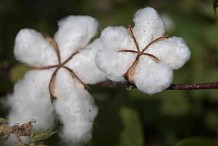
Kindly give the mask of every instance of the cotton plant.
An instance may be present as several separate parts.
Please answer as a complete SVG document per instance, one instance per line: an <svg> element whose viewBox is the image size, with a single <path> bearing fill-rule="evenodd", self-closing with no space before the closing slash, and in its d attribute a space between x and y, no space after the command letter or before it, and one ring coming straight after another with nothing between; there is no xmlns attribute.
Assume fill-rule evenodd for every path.
<svg viewBox="0 0 218 146"><path fill-rule="evenodd" d="M95 63L95 55L97 51L103 49L99 39L94 40L93 42L89 44L90 39L96 36L98 24L96 20L89 16L69 16L60 20L58 24L59 28L53 38L46 34L42 34L32 29L24 29L20 30L16 37L15 42L14 53L17 60L32 68L32 69L25 74L24 78L18 81L14 87L14 91L8 98L8 104L11 108L8 117L9 123L22 123L33 119L37 120L34 126L35 130L43 130L51 128L57 116L63 125L63 127L60 135L64 140L66 142L73 145L87 142L91 136L92 126L98 110L90 93L86 90L87 84L93 84L105 80L106 77L104 73L98 69Z"/></svg>
<svg viewBox="0 0 218 146"><path fill-rule="evenodd" d="M133 28L130 26L126 28L122 26L118 26L114 27L110 26L104 29L102 33L100 38L102 45L104 49L98 51L96 55L96 64L102 71L106 73L107 77L111 80L115 82L127 82L131 84L135 84L138 89L145 93L152 94L159 92L169 87L172 82L173 76L173 70L181 68L190 57L191 53L185 42L182 38L178 37L170 37L165 35L165 26L162 20L154 8L146 7L136 12L133 20L135 24Z"/></svg>

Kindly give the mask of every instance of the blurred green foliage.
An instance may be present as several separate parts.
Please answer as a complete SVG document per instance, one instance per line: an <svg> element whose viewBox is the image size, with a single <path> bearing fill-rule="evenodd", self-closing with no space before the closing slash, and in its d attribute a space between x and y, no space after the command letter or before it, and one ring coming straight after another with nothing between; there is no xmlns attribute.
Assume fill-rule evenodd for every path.
<svg viewBox="0 0 218 146"><path fill-rule="evenodd" d="M152 6L161 14L167 15L171 20L174 26L167 34L179 36L185 39L192 52L192 57L188 63L182 68L176 71L174 77L174 83L187 83L214 82L218 80L218 22L217 24L218 15L215 15L213 7L213 0L183 0L181 1L167 0L82 0L78 1L74 0L39 0L35 1L29 0L0 0L0 7L0 96L5 97L6 93L12 91L14 82L20 78L27 69L20 67L19 62L15 61L13 50L14 39L18 31L23 28L32 28L38 31L47 33L53 35L57 29L57 21L63 17L69 15L90 15L98 19L100 24L100 31L107 26L121 25L126 26L133 23L132 20L134 14L137 10L146 6ZM93 137L87 145L90 146L142 146L173 146L179 141L190 137L199 136L212 138L216 138L218 134L218 90L184 91L166 91L150 96L136 90L128 91L124 89L109 89L95 86L91 86L91 91L94 96L99 107L99 113L94 126ZM59 139L56 137L47 142L51 146L60 145ZM5 116L8 111L1 106L1 116ZM177 146L188 146L188 144L179 144Z"/></svg>

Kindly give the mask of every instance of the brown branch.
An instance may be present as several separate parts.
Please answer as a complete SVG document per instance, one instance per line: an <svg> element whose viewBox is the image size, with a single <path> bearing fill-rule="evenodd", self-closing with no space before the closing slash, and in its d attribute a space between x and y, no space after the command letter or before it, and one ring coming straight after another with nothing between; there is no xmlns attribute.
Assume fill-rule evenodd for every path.
<svg viewBox="0 0 218 146"><path fill-rule="evenodd" d="M171 84L171 86L167 89L170 90L195 90L210 89L218 89L218 82L212 82L210 83L203 83L187 84Z"/></svg>
<svg viewBox="0 0 218 146"><path fill-rule="evenodd" d="M169 90L195 90L212 89L218 89L218 82L214 82L210 83L205 83L189 84L172 84L166 89ZM130 88L128 87L134 88L138 88L134 85L136 84L133 84L125 82L121 83L120 82L104 81L106 82L101 82L97 84L96 85L104 87L117 88Z"/></svg>

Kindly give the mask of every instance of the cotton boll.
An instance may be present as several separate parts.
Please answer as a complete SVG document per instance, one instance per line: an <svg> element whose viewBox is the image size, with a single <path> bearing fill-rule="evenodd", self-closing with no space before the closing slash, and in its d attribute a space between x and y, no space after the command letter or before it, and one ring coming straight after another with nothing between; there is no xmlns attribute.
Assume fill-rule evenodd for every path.
<svg viewBox="0 0 218 146"><path fill-rule="evenodd" d="M61 135L66 142L78 144L79 143L83 143L87 142L90 138L91 136L92 126L98 110L96 106L95 107L94 102L90 94L77 82L74 81L77 79L72 79L71 75L65 70L64 69L60 69L57 74L56 82L55 84L57 89L56 93L58 97L58 98L55 102L55 109L63 125L63 130L61 134Z"/></svg>
<svg viewBox="0 0 218 146"><path fill-rule="evenodd" d="M97 21L93 18L89 16L68 16L68 17L61 19L58 24L59 28L57 32L54 37L56 41L57 42L61 53L61 57L63 61L67 59L75 50L81 49L86 46L91 38L96 34L98 25Z"/></svg>
<svg viewBox="0 0 218 146"><path fill-rule="evenodd" d="M9 123L24 123L28 122L33 119L35 119L37 123L34 123L34 128L38 130L42 130L44 129L51 128L51 127L53 123L53 108L51 104L49 91L48 90L49 77L51 76L52 70L46 70L48 71L43 70L45 71L30 71L26 73L24 78L16 83L13 94L8 96L8 104L11 106L8 118Z"/></svg>
<svg viewBox="0 0 218 146"><path fill-rule="evenodd" d="M80 79L84 82L90 84L94 84L98 82L106 80L106 75L102 71L97 68L95 61L95 56L97 51L103 49L99 39L98 39L86 47L82 50L69 61L66 65L67 66L70 68L72 68L77 75L79 75Z"/></svg>
<svg viewBox="0 0 218 146"><path fill-rule="evenodd" d="M139 59L141 60L140 61L136 68L135 77L135 83L138 89L145 93L152 94L159 92L169 87L172 81L173 73L171 69L166 65L160 62L156 62L150 58L142 56L144 57Z"/></svg>
<svg viewBox="0 0 218 146"><path fill-rule="evenodd" d="M101 70L107 74L108 79L109 79L116 82L123 82L125 81L124 77L122 77L123 75L128 69L132 64L134 61L136 57L136 55L132 53L123 52L119 52L119 53L114 51L106 50L108 49L104 49L99 51L96 53L96 64Z"/></svg>
<svg viewBox="0 0 218 146"><path fill-rule="evenodd" d="M51 45L46 42L45 39L42 34L39 33L34 30L30 29L24 29L20 30L16 37L15 41L14 52L16 59L22 62L23 63L30 65L39 66L45 66L57 64L58 60L54 50L51 46Z"/></svg>
<svg viewBox="0 0 218 146"><path fill-rule="evenodd" d="M168 65L173 69L177 69L183 66L187 60L189 60L191 53L186 43L182 38L176 37L171 37L173 38L169 38L162 41L157 42L151 45L146 52L154 55L160 59L160 60Z"/></svg>
<svg viewBox="0 0 218 146"><path fill-rule="evenodd" d="M104 48L109 49L114 51L125 50L123 49L132 50L136 50L136 48L134 44L133 39L131 38L129 33L126 28L122 27L108 27L103 30L103 31L100 38L102 44Z"/></svg>
<svg viewBox="0 0 218 146"><path fill-rule="evenodd" d="M165 27L163 22L156 11L152 8L148 7L138 11L135 15L133 20L135 24L135 26L133 29L133 31L138 42L138 44L141 50L149 43L154 39L159 37L163 35L165 32Z"/></svg>

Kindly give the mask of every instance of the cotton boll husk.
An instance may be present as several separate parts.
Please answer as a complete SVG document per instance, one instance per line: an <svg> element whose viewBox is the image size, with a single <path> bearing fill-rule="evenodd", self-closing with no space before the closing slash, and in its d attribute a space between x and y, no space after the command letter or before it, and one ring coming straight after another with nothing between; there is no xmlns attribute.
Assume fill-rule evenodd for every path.
<svg viewBox="0 0 218 146"><path fill-rule="evenodd" d="M123 27L119 26L120 27L108 27L104 29L101 35L100 39L102 44L104 48L109 49L115 51L124 50L136 50L136 48L134 44L133 39L131 38L129 33L127 29Z"/></svg>
<svg viewBox="0 0 218 146"><path fill-rule="evenodd" d="M106 76L96 65L95 60L95 56L97 51L103 49L99 39L96 39L95 41L86 47L82 50L69 61L66 65L67 66L73 70L79 77L83 82L90 84L94 84L98 82L106 80Z"/></svg>
<svg viewBox="0 0 218 146"><path fill-rule="evenodd" d="M135 83L138 89L145 93L152 94L159 92L165 89L170 86L171 82L172 82L173 74L172 70L168 66L161 62L156 62L152 59L148 57L144 56L142 56L136 68L135 77Z"/></svg>
<svg viewBox="0 0 218 146"><path fill-rule="evenodd" d="M54 122L53 115L53 106L51 105L50 96L48 89L48 85L52 70L42 70L38 71L34 70L35 71L30 71L26 73L23 79L19 80L16 84L14 88L14 93L8 96L8 103L7 103L10 107L9 115L8 115L7 119L10 124L18 123L21 124L26 123L32 120L32 119L36 120L36 124L35 122L33 128L36 130L44 130L50 128L52 128ZM12 141L10 142L15 142L16 139L12 138L13 139L8 139Z"/></svg>
<svg viewBox="0 0 218 146"><path fill-rule="evenodd" d="M55 84L56 92L55 92L58 98L55 102L55 109L63 125L63 129L61 135L65 141L66 142L77 144L84 143L88 141L91 137L92 127L93 123L98 111L98 109L95 105L91 95L84 89L83 85L74 78L72 78L72 77L68 71L64 69L60 69L57 74Z"/></svg>
<svg viewBox="0 0 218 146"><path fill-rule="evenodd" d="M165 27L163 22L156 11L153 8L147 7L136 12L136 13L133 20L135 24L133 31L136 38L139 46L141 50L151 42L152 40L161 36L164 35L165 31Z"/></svg>
<svg viewBox="0 0 218 146"><path fill-rule="evenodd" d="M30 65L39 66L45 66L57 64L58 60L54 50L51 46L51 45L47 43L43 35L39 33L34 30L30 29L23 29L21 30L20 30L16 37L15 41L14 52L16 59L22 62L23 63Z"/></svg>
<svg viewBox="0 0 218 146"><path fill-rule="evenodd" d="M68 17L61 19L58 24L59 28L57 32L54 37L56 41L57 42L61 53L61 57L63 61L65 60L76 50L80 49L86 46L91 38L96 34L98 25L97 21L93 18L89 16L68 16Z"/></svg>
<svg viewBox="0 0 218 146"><path fill-rule="evenodd" d="M182 38L177 37L173 37L155 43L150 46L146 51L148 53L152 54L168 65L173 69L177 69L183 66L186 61L190 59L191 53L186 43Z"/></svg>
<svg viewBox="0 0 218 146"><path fill-rule="evenodd" d="M106 73L108 79L109 79L115 82L122 82L126 81L123 76L123 75L128 69L132 64L134 61L136 57L136 54L131 53L127 52L117 52L106 49L102 49L96 53L96 64L102 71Z"/></svg>

